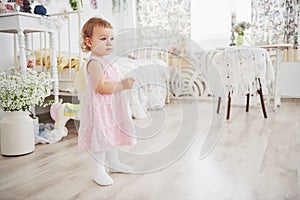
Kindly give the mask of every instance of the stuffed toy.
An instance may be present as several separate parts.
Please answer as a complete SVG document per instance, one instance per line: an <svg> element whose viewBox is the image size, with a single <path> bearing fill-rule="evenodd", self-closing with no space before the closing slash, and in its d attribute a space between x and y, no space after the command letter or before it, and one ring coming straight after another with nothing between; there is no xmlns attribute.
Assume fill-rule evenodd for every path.
<svg viewBox="0 0 300 200"><path fill-rule="evenodd" d="M56 135L61 138L67 136L68 132L68 130L65 126L68 121L68 120L72 119L79 120L80 118L80 112L81 106L83 102L83 97L87 84L85 67L87 62L83 61L82 65L79 70L76 77L74 82L74 86L78 94L78 97L80 104L64 103L56 103L52 104L50 108L50 112L51 118L55 121L54 125L54 129L52 133L52 135Z"/></svg>
<svg viewBox="0 0 300 200"><path fill-rule="evenodd" d="M68 135L68 130L65 126L67 122L71 119L79 120L81 104L63 103L56 102L58 103L53 103L50 108L50 114L51 118L55 121L54 126L54 130L52 130L51 135L56 135L59 139L59 140Z"/></svg>
<svg viewBox="0 0 300 200"><path fill-rule="evenodd" d="M21 12L31 13L31 8L30 4L31 6L31 1L27 0L16 0L16 2L15 6L16 10L20 11Z"/></svg>
<svg viewBox="0 0 300 200"><path fill-rule="evenodd" d="M34 14L36 14L44 16L47 14L47 9L42 5L36 5L34 9Z"/></svg>

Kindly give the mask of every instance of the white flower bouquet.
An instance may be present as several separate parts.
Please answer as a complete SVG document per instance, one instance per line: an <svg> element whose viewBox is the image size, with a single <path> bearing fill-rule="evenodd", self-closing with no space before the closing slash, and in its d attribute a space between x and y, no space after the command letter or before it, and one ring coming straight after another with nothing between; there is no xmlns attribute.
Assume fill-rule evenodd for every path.
<svg viewBox="0 0 300 200"><path fill-rule="evenodd" d="M50 91L52 86L50 77L49 73L42 72L38 74L36 71L27 68L25 72L21 74L13 68L9 70L9 73L5 72L0 73L0 109L4 111L18 111L22 110L25 111L29 111L30 107L36 105L44 106L48 104L45 102L45 98L50 95Z"/></svg>

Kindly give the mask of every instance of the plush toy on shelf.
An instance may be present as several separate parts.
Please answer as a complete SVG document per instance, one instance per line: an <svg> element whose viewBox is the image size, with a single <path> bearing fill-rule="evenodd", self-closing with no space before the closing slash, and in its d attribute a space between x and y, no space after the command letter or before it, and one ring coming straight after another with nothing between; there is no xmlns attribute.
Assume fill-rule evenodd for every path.
<svg viewBox="0 0 300 200"><path fill-rule="evenodd" d="M25 0L16 0L15 7L16 10L22 12L31 13L31 6L30 6L32 2L33 1Z"/></svg>

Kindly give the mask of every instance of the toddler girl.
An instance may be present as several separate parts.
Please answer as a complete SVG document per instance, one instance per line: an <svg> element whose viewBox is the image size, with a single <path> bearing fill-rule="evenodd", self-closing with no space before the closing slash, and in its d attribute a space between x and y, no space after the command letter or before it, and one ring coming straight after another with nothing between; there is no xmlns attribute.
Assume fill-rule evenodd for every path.
<svg viewBox="0 0 300 200"><path fill-rule="evenodd" d="M104 162L106 158L110 172L117 172L130 173L134 170L130 167L120 162L118 156L116 146L131 145L135 143L135 131L131 117L128 111L125 97L121 91L133 88L134 79L128 78L121 80L116 70L105 57L113 51L113 29L110 23L103 19L94 17L88 20L84 25L82 29L82 50L91 54L86 66L87 76L87 86L84 97L81 114L80 125L78 133L78 143L79 147L89 150L96 159L97 163L95 173L93 179L98 185L109 185L113 184L113 180L107 173L105 169Z"/></svg>

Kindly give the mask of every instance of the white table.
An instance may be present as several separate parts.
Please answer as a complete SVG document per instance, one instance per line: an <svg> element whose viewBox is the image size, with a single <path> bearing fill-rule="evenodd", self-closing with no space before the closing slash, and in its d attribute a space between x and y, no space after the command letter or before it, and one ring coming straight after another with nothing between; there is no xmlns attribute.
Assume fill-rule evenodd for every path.
<svg viewBox="0 0 300 200"><path fill-rule="evenodd" d="M230 111L230 100L233 95L247 95L247 103L246 110L248 113L249 107L249 97L257 92L260 96L260 99L263 112L265 118L267 118L267 114L265 108L263 94L268 91L268 87L274 79L274 72L272 64L270 57L268 53L265 49L256 47L231 47L227 48L220 48L215 51L212 59L218 70L222 79L224 85L227 90L228 96L227 119L229 119Z"/></svg>
<svg viewBox="0 0 300 200"><path fill-rule="evenodd" d="M55 101L58 101L58 97L59 93L58 88L58 74L57 69L56 46L56 41L55 36L58 30L59 26L56 20L38 15L28 13L20 12L10 12L8 13L4 13L0 14L0 32L5 33L16 34L18 39L19 56L19 65L21 73L24 72L27 66L26 57L26 53L25 49L30 47L29 37L28 33L39 32L49 32L50 57L51 69L51 73L53 81L53 94L55 98ZM17 53L15 51L15 58Z"/></svg>

